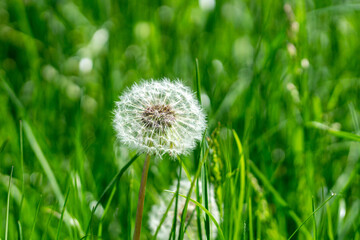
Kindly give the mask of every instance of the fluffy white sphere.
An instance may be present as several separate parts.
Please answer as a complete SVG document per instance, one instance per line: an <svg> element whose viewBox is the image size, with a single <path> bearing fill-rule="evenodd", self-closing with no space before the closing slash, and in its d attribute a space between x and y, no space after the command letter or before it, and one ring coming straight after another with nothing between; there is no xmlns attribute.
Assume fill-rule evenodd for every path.
<svg viewBox="0 0 360 240"><path fill-rule="evenodd" d="M161 156L166 153L172 156L186 154L196 146L196 141L200 141L206 126L205 116L202 109L191 90L179 81L172 82L165 78L161 80L153 80L145 81L140 84L135 84L122 95L116 105L113 122L118 138L124 144L131 148L150 154L154 154Z"/></svg>
<svg viewBox="0 0 360 240"><path fill-rule="evenodd" d="M154 235L167 208L171 201L172 194L167 192L161 193L160 199L157 204L153 205L149 214L149 219L148 221L149 227L153 235ZM190 201L188 205L186 221L185 225L187 226L186 231L184 235L184 240L198 239L198 230L196 209L196 205ZM174 215L175 200L174 200L170 209L168 212L166 217L157 235L157 239L162 240L168 240L172 228ZM208 198L209 204L209 210L219 224L220 221L220 215L217 204L216 205L214 194L214 188L211 184L209 187L209 194ZM179 195L178 202L176 228L176 235L178 235L180 224L180 218L185 205L186 199L180 196ZM183 179L180 181L180 185L179 194L187 195L190 188L191 184L187 179ZM217 229L214 223L210 220L211 221L210 228L211 239L216 239L217 235ZM205 231L205 227L201 219L202 231L202 238L206 240ZM177 187L177 181L176 179L170 189L170 190L175 192ZM201 186L201 182L199 180L199 190L201 195L202 190ZM193 191L191 198L196 200L196 195ZM200 214L204 217L204 212Z"/></svg>

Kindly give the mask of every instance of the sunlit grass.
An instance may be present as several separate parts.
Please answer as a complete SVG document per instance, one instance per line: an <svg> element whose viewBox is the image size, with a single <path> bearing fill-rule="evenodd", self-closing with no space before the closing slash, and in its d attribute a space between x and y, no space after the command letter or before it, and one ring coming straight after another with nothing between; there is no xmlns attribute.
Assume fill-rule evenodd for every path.
<svg viewBox="0 0 360 240"><path fill-rule="evenodd" d="M174 211L180 198L186 198L186 204L195 204L198 229L189 229L186 206L171 222L182 221L179 226L172 224L171 239L181 239L189 231L195 230L200 239L211 239L213 217L209 202L210 185L214 186L216 203L222 217L215 223L219 239L360 239L360 160L360 123L359 119L360 93L359 65L360 37L360 3L356 1L347 2L311 1L205 1L198 2L168 1L74 1L2 1L0 5L0 239L132 239L142 167L145 156L129 150L116 141L112 123L114 103L125 89L141 79L179 78L194 90L207 115L207 129L203 140L192 154L174 159L152 160L149 171L141 233L142 239L156 239L151 232L148 221L151 208L166 192L170 200L165 212ZM175 180L188 179L192 186L188 194L167 191Z"/></svg>

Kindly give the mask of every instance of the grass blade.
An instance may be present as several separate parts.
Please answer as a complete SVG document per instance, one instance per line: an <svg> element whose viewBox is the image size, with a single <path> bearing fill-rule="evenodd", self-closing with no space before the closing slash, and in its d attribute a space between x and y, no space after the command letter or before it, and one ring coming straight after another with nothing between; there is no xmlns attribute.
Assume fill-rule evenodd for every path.
<svg viewBox="0 0 360 240"><path fill-rule="evenodd" d="M313 215L313 220L314 236L314 240L317 240L317 229L316 222L315 213ZM315 212L315 207L314 197L312 197L312 211Z"/></svg>
<svg viewBox="0 0 360 240"><path fill-rule="evenodd" d="M0 148L0 152L1 154L4 150L9 140L7 139L1 144Z"/></svg>
<svg viewBox="0 0 360 240"><path fill-rule="evenodd" d="M210 149L207 149L199 165L195 176L194 177L193 182L192 180L191 185L187 195L187 198L182 213L178 239L180 240L183 239L184 235L184 224L186 219L188 204L190 200L190 197L192 193L193 189L197 179L200 174L200 173L202 166L207 158L207 157L209 150ZM203 140L204 142L204 139Z"/></svg>
<svg viewBox="0 0 360 240"><path fill-rule="evenodd" d="M340 131L327 126L324 124L317 122L310 122L306 124L307 126L323 130L334 136L354 141L360 142L360 136L355 134L343 131Z"/></svg>
<svg viewBox="0 0 360 240"><path fill-rule="evenodd" d="M302 227L314 214L318 211L329 201L334 197L337 195L335 193L333 194L326 200L316 209L313 212L309 217L305 219L306 220L302 222L302 223L293 233L288 239L288 240L292 239L292 238Z"/></svg>
<svg viewBox="0 0 360 240"><path fill-rule="evenodd" d="M276 200L282 207L289 208L288 204L287 203L276 190L271 184L269 181L261 172L252 161L249 160L248 162L253 173L262 181L264 185L273 195ZM290 210L289 209L289 214L298 225L302 224L300 219L294 211ZM306 238L310 238L312 237L311 235L306 228L301 228L302 232L308 237Z"/></svg>
<svg viewBox="0 0 360 240"><path fill-rule="evenodd" d="M102 224L106 214L108 211L112 200L115 194L116 190L116 184L113 188L112 192L111 193L108 201L106 205L102 216L101 217L98 230L98 237L101 238L102 234Z"/></svg>
<svg viewBox="0 0 360 240"><path fill-rule="evenodd" d="M250 240L254 240L253 227L252 209L252 201L250 196L249 195L248 201L249 205L248 209L249 213L249 238Z"/></svg>
<svg viewBox="0 0 360 240"><path fill-rule="evenodd" d="M243 207L245 195L245 160L242 145L238 136L234 129L233 134L238 148L240 160L239 158L240 172L238 171L236 174L235 180L235 184L236 184L240 174L240 194L237 205L238 207L237 214L237 218L239 222L241 222L242 216ZM240 236L240 224L236 224L235 227L234 237L236 236ZM239 165L238 168L239 170Z"/></svg>
<svg viewBox="0 0 360 240"><path fill-rule="evenodd" d="M333 228L332 224L332 220L331 211L328 203L327 202L326 207L328 227L328 231L327 229L328 236L330 240L334 240Z"/></svg>
<svg viewBox="0 0 360 240"><path fill-rule="evenodd" d="M82 239L87 237L94 213L95 213L95 211L104 197L105 197L106 193L110 190L114 183L118 181L124 173L132 164L140 155L140 153L137 153L124 167L120 169L120 170L113 178L107 186L103 192L95 206L92 210L92 212L90 218L85 235Z"/></svg>
<svg viewBox="0 0 360 240"><path fill-rule="evenodd" d="M164 214L160 221L159 225L156 230L154 236L153 235L152 240L156 240L157 239L157 235L159 231L167 216L168 212L172 206L172 204L176 196L175 194L174 194Z"/></svg>
<svg viewBox="0 0 360 240"><path fill-rule="evenodd" d="M5 231L5 240L9 239L8 238L8 234L9 220L10 201L11 189L11 184L13 172L13 168L14 168L12 165L11 172L9 180L8 188L7 203L6 214Z"/></svg>
<svg viewBox="0 0 360 240"><path fill-rule="evenodd" d="M195 82L196 80L196 92L198 100L201 106L202 101L201 103L201 85L199 69L199 63L197 57L195 60L196 77Z"/></svg>
<svg viewBox="0 0 360 240"><path fill-rule="evenodd" d="M47 233L52 217L54 213L55 205L56 204L54 204L50 211L49 217L46 224L45 230L41 238L42 239L47 239L46 236L47 238Z"/></svg>
<svg viewBox="0 0 360 240"><path fill-rule="evenodd" d="M202 196L204 203L206 209L209 209L209 205L208 200L209 202L208 195L209 195L208 190L208 165L206 160L203 166L201 171L202 183ZM206 215L204 221L205 231L207 239L208 240L210 240L210 220L208 215Z"/></svg>
<svg viewBox="0 0 360 240"><path fill-rule="evenodd" d="M18 223L19 235L19 240L23 240L23 236L21 222L20 221L16 222Z"/></svg>
<svg viewBox="0 0 360 240"><path fill-rule="evenodd" d="M176 214L178 211L178 195L176 195L175 204L174 213L172 229L170 233L171 234L173 239L176 239L176 230L177 214ZM177 188L176 193L179 193L180 185L182 170L181 165L179 165L179 173L178 177ZM170 238L168 239L171 239L171 235Z"/></svg>
<svg viewBox="0 0 360 240"><path fill-rule="evenodd" d="M2 86L5 91L14 104L22 114L23 110L24 112L24 108L21 102L17 97L13 91L4 79L2 75L0 75L0 79L2 84Z"/></svg>
<svg viewBox="0 0 360 240"><path fill-rule="evenodd" d="M35 227L38 214L39 213L42 199L42 195L41 194L40 199L38 203L35 215L32 226L29 238L29 240L31 240L33 232L34 232Z"/></svg>
<svg viewBox="0 0 360 240"><path fill-rule="evenodd" d="M21 169L22 174L21 181L21 202L19 208L19 218L21 218L21 213L24 197L24 163L23 146L23 125L21 120L20 123L20 151Z"/></svg>
<svg viewBox="0 0 360 240"><path fill-rule="evenodd" d="M60 232L62 224L65 211L68 198L70 192L70 188L69 188L66 195L63 208L61 214L61 215L58 226L57 231L57 235L56 240L58 240L60 235Z"/></svg>
<svg viewBox="0 0 360 240"><path fill-rule="evenodd" d="M202 210L206 213L213 222L215 225L217 227L220 238L223 240L225 239L221 228L219 224L210 212L201 204L195 200L192 199L187 196L186 196L182 194L177 194L180 196L187 199L193 203ZM177 193L172 191L166 190L164 191L174 194L176 194Z"/></svg>
<svg viewBox="0 0 360 240"><path fill-rule="evenodd" d="M181 166L185 173L188 180L191 182L191 176L184 163L179 156L177 157L181 165Z"/></svg>
<svg viewBox="0 0 360 240"><path fill-rule="evenodd" d="M37 141L30 126L26 120L23 120L23 124L24 130L30 145L41 165L44 171L57 198L61 207L64 203L64 198L57 181L54 174L52 170Z"/></svg>

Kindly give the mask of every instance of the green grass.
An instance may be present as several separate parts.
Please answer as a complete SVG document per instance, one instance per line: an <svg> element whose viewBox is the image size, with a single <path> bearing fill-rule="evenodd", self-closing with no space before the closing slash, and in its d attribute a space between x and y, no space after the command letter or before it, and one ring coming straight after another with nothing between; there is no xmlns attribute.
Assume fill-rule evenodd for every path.
<svg viewBox="0 0 360 240"><path fill-rule="evenodd" d="M173 160L167 157L161 160L152 160L147 183L141 239L155 239L148 223L151 208L176 179L186 178L193 184L190 193L168 193L173 207L166 206L164 212L173 211L179 199L185 197L187 204L195 204L199 239L206 240L213 239L213 213L208 195L212 188L222 218L216 224L219 239L360 239L360 42L360 1L297 0L285 1L245 0L217 1L213 10L202 9L197 1L112 1L108 0L40 1L5 1L0 2L0 239L101 239L132 239L135 220L136 206L144 157L117 143L112 125L114 103L126 88L143 79L168 77L181 79L195 91L206 112L208 127L203 141L192 154ZM171 239L182 239L191 228L187 221L186 210L176 206L181 212L175 220L183 219L181 226L172 227Z"/></svg>

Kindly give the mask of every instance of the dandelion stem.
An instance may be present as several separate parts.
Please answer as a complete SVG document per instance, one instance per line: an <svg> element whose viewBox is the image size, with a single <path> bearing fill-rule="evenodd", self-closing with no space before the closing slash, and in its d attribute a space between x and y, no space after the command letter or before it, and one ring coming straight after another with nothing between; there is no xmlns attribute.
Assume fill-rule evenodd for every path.
<svg viewBox="0 0 360 240"><path fill-rule="evenodd" d="M141 227L143 211L145 196L146 185L148 173L150 162L150 155L148 154L147 153L146 158L144 164L142 175L141 183L139 193L137 209L135 226L133 240L139 240L140 238Z"/></svg>

